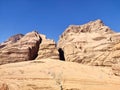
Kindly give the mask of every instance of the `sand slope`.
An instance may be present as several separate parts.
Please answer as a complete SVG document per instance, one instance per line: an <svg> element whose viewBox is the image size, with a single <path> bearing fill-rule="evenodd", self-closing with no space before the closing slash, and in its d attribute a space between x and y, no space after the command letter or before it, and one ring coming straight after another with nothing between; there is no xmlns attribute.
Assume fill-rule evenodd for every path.
<svg viewBox="0 0 120 90"><path fill-rule="evenodd" d="M112 73L112 72L111 68L106 67L102 67L90 66L80 64L72 62L66 62L57 60L47 59L40 59L42 60L28 61L16 63L7 64L3 65L0 66L0 90L120 90L120 77L114 76Z"/></svg>

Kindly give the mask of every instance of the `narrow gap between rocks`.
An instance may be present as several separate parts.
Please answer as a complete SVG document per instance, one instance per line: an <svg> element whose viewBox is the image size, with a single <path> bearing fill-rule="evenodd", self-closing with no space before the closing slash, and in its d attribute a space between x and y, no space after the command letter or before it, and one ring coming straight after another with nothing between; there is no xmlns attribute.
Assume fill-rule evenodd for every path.
<svg viewBox="0 0 120 90"><path fill-rule="evenodd" d="M64 52L61 47L60 49L59 47L58 51L59 53L59 57L61 61L65 61Z"/></svg>
<svg viewBox="0 0 120 90"><path fill-rule="evenodd" d="M42 42L42 38L40 38L39 42L36 43L36 47L33 47L34 49L33 53L32 51L30 55L33 57L32 58L32 60L35 60L37 58L40 46L40 45ZM33 55L34 56L32 56L32 55Z"/></svg>

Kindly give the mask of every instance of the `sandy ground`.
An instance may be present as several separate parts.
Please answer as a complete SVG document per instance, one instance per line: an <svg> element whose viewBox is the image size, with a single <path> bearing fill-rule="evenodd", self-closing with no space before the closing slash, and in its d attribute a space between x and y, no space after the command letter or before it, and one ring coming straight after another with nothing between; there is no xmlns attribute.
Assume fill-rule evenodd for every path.
<svg viewBox="0 0 120 90"><path fill-rule="evenodd" d="M102 67L90 66L80 64L72 62L66 62L57 60L47 59L40 59L42 60L28 61L16 63L7 64L3 65L0 66L0 90L120 90L120 77L114 76L112 73L112 72L111 68L106 67Z"/></svg>

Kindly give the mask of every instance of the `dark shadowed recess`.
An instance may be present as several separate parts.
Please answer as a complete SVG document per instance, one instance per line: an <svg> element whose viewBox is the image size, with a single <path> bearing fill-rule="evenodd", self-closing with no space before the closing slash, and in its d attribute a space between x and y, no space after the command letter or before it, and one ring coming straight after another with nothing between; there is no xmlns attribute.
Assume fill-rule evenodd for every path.
<svg viewBox="0 0 120 90"><path fill-rule="evenodd" d="M61 48L58 49L59 53L59 56L60 60L65 61L64 52Z"/></svg>

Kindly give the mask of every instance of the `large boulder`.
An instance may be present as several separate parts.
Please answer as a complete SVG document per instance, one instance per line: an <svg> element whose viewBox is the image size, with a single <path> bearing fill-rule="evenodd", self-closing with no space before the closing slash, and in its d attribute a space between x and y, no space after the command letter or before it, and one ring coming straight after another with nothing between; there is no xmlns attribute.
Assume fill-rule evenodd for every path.
<svg viewBox="0 0 120 90"><path fill-rule="evenodd" d="M0 49L0 64L3 64L13 62L24 61L28 60L32 60L36 58L37 56L38 51L40 42L41 42L41 38L39 34L40 33L38 33L34 31L29 33L28 33L18 41L14 43L6 45L6 46Z"/></svg>
<svg viewBox="0 0 120 90"><path fill-rule="evenodd" d="M50 39L47 39L45 35L40 34L40 35L42 39L42 41L39 47L38 55L36 59L48 58L55 59L59 59L59 53L57 49L55 41Z"/></svg>
<svg viewBox="0 0 120 90"><path fill-rule="evenodd" d="M114 32L100 20L96 20L83 25L72 25L67 28L60 37L59 42L58 40L58 45L57 47L63 50L65 59L67 61L77 62L85 64L93 65L106 66L110 66L119 62L120 60L120 33L116 33Z"/></svg>

